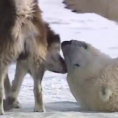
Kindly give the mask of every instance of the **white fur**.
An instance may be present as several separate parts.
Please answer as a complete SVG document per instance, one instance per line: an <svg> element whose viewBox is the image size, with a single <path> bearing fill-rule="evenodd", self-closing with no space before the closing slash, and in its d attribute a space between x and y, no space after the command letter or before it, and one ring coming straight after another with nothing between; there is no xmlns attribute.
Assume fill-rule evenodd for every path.
<svg viewBox="0 0 118 118"><path fill-rule="evenodd" d="M118 59L112 59L108 56L102 53L101 52L90 45L88 43L88 48L86 49L81 46L76 46L78 45L70 44L72 45L68 45L62 48L67 66L68 68L68 75L67 79L70 89L72 93L76 99L81 105L81 107L85 110L105 111L118 111ZM77 63L80 64L80 67L77 67L73 64Z"/></svg>
<svg viewBox="0 0 118 118"><path fill-rule="evenodd" d="M15 2L16 7L17 11L17 15L21 15L25 16L25 18L33 16L34 9L33 11L33 9L36 4L34 1L35 0L14 0Z"/></svg>

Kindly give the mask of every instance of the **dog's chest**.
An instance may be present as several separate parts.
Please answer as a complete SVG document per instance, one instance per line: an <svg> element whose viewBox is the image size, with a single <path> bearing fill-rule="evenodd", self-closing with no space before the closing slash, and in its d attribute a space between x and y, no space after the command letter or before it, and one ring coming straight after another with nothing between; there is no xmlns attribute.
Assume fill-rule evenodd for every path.
<svg viewBox="0 0 118 118"><path fill-rule="evenodd" d="M23 16L18 16L16 21L15 24L15 25L12 31L13 40L15 41L16 39L18 46L19 44L18 48L19 46L20 48L20 43L22 47L24 43L25 42L28 40L30 41L33 40L34 40L38 33L38 32L35 26L31 20L27 18L26 18Z"/></svg>

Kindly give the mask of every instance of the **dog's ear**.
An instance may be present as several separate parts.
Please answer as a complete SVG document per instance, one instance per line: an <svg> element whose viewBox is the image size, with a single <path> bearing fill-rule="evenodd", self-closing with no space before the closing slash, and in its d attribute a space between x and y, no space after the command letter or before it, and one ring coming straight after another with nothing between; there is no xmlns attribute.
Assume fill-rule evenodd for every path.
<svg viewBox="0 0 118 118"><path fill-rule="evenodd" d="M53 35L54 42L60 43L60 37L57 33L56 35Z"/></svg>
<svg viewBox="0 0 118 118"><path fill-rule="evenodd" d="M47 32L47 38L48 46L49 48L51 44L56 43L60 43L60 36L57 34L50 28L48 23L45 23L46 28Z"/></svg>

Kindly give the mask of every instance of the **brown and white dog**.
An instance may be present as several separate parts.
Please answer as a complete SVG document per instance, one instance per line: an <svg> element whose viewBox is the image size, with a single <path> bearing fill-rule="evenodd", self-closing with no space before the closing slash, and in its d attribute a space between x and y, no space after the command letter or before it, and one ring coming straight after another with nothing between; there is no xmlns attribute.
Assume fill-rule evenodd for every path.
<svg viewBox="0 0 118 118"><path fill-rule="evenodd" d="M40 61L45 59L47 51L47 45L46 36L45 25L42 19L41 12L38 6L38 1L36 0L0 0L0 114L4 114L3 103L4 95L4 81L7 71L9 65L18 58L19 55L24 49L29 52L30 55L32 56L35 63L35 64Z"/></svg>
<svg viewBox="0 0 118 118"><path fill-rule="evenodd" d="M60 46L61 44L59 35L55 34L50 28L48 25L49 24L45 24L47 31L47 38L48 48L46 60L41 63L40 60L38 65L34 63L32 56L29 55L28 52L23 52L19 57L17 62L15 78L13 81L11 91L10 97L9 95L7 99L8 105L8 109L14 107L19 107L19 105L17 101L18 96L20 89L24 76L28 73L33 77L34 83L34 88L35 102L35 106L34 111L39 112L45 111L44 110L42 95L42 88L41 84L42 80L45 70L54 71L52 72L61 73L66 73L66 67L64 59L60 56Z"/></svg>

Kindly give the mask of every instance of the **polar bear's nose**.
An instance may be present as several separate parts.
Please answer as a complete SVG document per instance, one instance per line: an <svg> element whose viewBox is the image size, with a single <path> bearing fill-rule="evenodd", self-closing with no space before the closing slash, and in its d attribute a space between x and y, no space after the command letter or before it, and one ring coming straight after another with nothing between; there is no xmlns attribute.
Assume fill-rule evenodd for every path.
<svg viewBox="0 0 118 118"><path fill-rule="evenodd" d="M61 44L62 48L68 45L73 45L75 47L82 47L86 49L88 48L87 42L86 44L84 41L72 40L70 41L66 41L62 42L62 46Z"/></svg>
<svg viewBox="0 0 118 118"><path fill-rule="evenodd" d="M63 42L62 43L62 47L68 45L69 45L73 42L71 41L65 41Z"/></svg>

